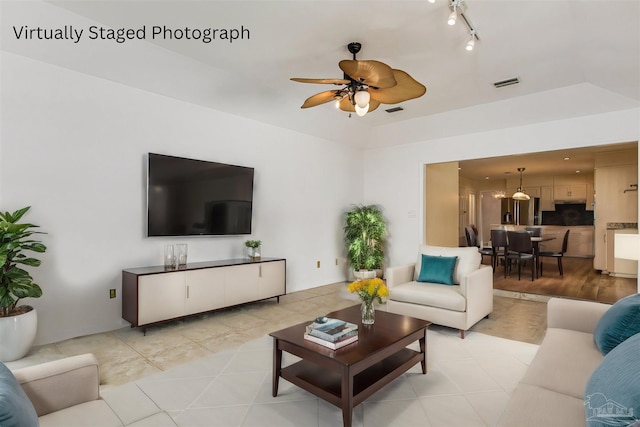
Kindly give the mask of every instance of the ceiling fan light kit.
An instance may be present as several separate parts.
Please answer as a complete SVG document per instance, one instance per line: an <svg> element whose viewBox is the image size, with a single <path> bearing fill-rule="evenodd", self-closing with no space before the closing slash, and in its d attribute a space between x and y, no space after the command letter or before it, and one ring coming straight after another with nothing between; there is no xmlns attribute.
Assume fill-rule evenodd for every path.
<svg viewBox="0 0 640 427"><path fill-rule="evenodd" d="M334 84L342 88L322 92L307 98L301 107L303 109L317 106L334 100L335 107L350 113L354 112L361 117L374 110L382 103L387 104L395 104L423 96L426 92L426 87L412 78L409 74L401 70L394 69L382 62L373 60L357 60L356 55L361 49L361 43L353 42L348 44L347 48L353 56L353 60L342 60L338 64L344 75L343 79L290 78L291 80L302 83L323 84Z"/></svg>

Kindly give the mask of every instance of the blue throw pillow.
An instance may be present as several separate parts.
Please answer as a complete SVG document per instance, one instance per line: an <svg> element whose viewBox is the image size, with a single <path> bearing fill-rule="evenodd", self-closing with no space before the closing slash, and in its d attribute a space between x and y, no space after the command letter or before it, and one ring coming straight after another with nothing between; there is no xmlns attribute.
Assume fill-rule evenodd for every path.
<svg viewBox="0 0 640 427"><path fill-rule="evenodd" d="M618 345L630 337L640 332L640 294L635 294L621 299L608 309L598 322L594 331L594 338L596 345L604 356Z"/></svg>
<svg viewBox="0 0 640 427"><path fill-rule="evenodd" d="M37 427L39 423L37 414L31 402L22 388L19 384L10 370L0 361L0 426L5 427Z"/></svg>
<svg viewBox="0 0 640 427"><path fill-rule="evenodd" d="M454 272L458 256L451 257L433 256L422 254L422 259L420 273L417 281L450 285L454 285Z"/></svg>
<svg viewBox="0 0 640 427"><path fill-rule="evenodd" d="M631 426L640 424L640 356L640 334L636 334L619 345L608 354L594 372L588 382L585 392L584 404L587 427Z"/></svg>

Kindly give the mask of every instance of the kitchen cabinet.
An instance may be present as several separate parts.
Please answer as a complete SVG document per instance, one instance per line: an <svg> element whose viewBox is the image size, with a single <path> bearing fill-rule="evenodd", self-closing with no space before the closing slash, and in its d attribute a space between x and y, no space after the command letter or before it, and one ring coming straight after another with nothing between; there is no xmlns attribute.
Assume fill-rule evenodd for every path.
<svg viewBox="0 0 640 427"><path fill-rule="evenodd" d="M607 255L607 223L615 223L638 222L638 191L629 191L625 193L624 190L629 188L629 185L638 181L638 165L627 165L596 167L595 172L595 202L595 247L594 268L608 274Z"/></svg>
<svg viewBox="0 0 640 427"><path fill-rule="evenodd" d="M528 195L532 198L537 197L539 198L540 196L540 187L534 186L530 187L525 187L525 190Z"/></svg>
<svg viewBox="0 0 640 427"><path fill-rule="evenodd" d="M580 184L576 185L554 185L554 199L557 200L569 201L586 200L587 196L587 189L585 184Z"/></svg>
<svg viewBox="0 0 640 427"><path fill-rule="evenodd" d="M555 210L555 207L553 193L553 186L541 186L540 189L540 210L545 211L551 211Z"/></svg>
<svg viewBox="0 0 640 427"><path fill-rule="evenodd" d="M147 267L123 270L122 275L122 317L133 325L145 329L149 325L227 307L280 296L286 294L286 260L282 259L264 258L259 261L250 261L246 259L240 259L188 264L184 270L166 270L162 267Z"/></svg>

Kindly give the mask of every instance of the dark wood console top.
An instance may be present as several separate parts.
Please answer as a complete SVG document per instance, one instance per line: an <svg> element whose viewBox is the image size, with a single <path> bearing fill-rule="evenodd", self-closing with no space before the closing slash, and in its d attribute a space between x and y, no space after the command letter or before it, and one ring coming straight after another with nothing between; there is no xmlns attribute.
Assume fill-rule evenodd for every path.
<svg viewBox="0 0 640 427"><path fill-rule="evenodd" d="M270 258L262 257L261 259L253 261L245 258L212 261L193 263L188 263L185 268L175 269L168 269L163 266L155 266L132 268L124 269L123 272L136 275L147 275L171 272L192 270L239 265L254 264L277 261L283 261L283 258Z"/></svg>

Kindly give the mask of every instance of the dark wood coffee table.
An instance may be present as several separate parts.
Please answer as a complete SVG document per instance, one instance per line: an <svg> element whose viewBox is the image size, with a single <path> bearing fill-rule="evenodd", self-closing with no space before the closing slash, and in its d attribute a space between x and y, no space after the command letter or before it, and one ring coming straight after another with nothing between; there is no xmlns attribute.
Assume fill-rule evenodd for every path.
<svg viewBox="0 0 640 427"><path fill-rule="evenodd" d="M426 333L430 322L415 318L380 311L376 311L374 324L369 326L362 325L359 305L326 314L326 316L359 324L359 340L335 351L304 339L305 328L312 320L271 333L274 340L272 395L277 396L280 377L342 409L344 427L351 427L353 408L416 364L421 363L422 373L426 375ZM303 360L286 367L281 366L283 350L298 357ZM405 348L410 344L419 340L420 352Z"/></svg>

